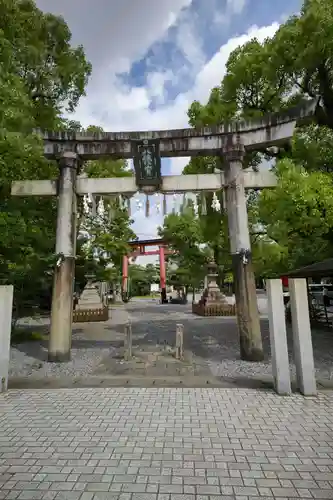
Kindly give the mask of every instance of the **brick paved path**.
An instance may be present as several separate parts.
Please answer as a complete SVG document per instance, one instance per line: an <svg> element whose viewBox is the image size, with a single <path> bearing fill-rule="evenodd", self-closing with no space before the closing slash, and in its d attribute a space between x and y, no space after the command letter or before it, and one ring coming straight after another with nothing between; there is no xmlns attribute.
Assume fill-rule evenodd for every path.
<svg viewBox="0 0 333 500"><path fill-rule="evenodd" d="M50 391L42 390L12 391L0 397L0 498L13 499L118 500L215 500L221 499L253 500L302 498L333 499L333 393L322 393L316 398L306 398L296 395L289 398L281 398L272 393L237 389L65 389Z"/></svg>

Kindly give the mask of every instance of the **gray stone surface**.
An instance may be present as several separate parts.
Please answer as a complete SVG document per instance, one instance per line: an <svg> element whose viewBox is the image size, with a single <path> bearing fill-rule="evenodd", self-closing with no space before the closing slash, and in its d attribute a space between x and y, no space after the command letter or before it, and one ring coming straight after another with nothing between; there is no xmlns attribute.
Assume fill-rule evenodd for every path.
<svg viewBox="0 0 333 500"><path fill-rule="evenodd" d="M191 312L191 305L160 305L157 301L137 300L126 304L127 312L123 307L113 308L109 322L103 323L74 325L73 338L72 362L63 364L47 364L47 342L23 344L12 347L9 376L10 385L15 379L29 377L29 381L79 377L87 379L91 377L111 377L122 374L134 378L139 374L137 366L133 368L124 364L121 358L121 350L124 344L124 326L129 318L132 324L133 340L133 352L138 354L137 359L141 357L141 365L145 365L144 352L153 355L164 346L175 346L176 325L180 323L184 325L184 336L185 362L181 365L171 364L171 358L167 359L168 367L162 370L162 357L158 364L151 363L147 374L153 377L173 374L179 376L189 373L191 366L194 374L211 378L217 381L234 378L253 379L266 379L271 376L270 349L269 340L268 321L264 314L266 310L266 298L262 294L258 298L259 307L262 312L261 321L265 358L263 363L249 363L239 360L239 342L236 322L234 318L214 318L194 316ZM333 336L331 331L313 331L313 340L316 374L318 379L329 382L333 365ZM30 328L47 331L48 327L47 320L38 322L30 322ZM288 328L288 344L291 363L291 375L296 375L292 360L291 332Z"/></svg>
<svg viewBox="0 0 333 500"><path fill-rule="evenodd" d="M0 499L126 500L226 500L333 498L333 392L319 393L318 397L306 398L298 395L282 398L270 392L241 389L110 389L79 389L10 391L0 397Z"/></svg>
<svg viewBox="0 0 333 500"><path fill-rule="evenodd" d="M99 309L103 308L102 300L100 296L94 283L89 280L79 299L76 309L79 310L95 309Z"/></svg>

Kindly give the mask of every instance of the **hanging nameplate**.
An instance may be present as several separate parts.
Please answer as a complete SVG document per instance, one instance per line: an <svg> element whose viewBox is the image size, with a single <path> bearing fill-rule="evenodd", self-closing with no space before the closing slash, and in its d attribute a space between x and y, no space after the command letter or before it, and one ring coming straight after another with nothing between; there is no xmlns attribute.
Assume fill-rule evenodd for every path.
<svg viewBox="0 0 333 500"><path fill-rule="evenodd" d="M146 140L132 141L132 150L136 179L136 183L138 187L153 186L158 189L161 184L161 163L159 147L159 140L145 139Z"/></svg>

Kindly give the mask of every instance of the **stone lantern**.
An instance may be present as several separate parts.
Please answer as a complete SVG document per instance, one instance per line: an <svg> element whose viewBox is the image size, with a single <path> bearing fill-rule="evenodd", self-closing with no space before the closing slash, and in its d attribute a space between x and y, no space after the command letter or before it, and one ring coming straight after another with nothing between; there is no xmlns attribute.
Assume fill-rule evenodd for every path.
<svg viewBox="0 0 333 500"><path fill-rule="evenodd" d="M217 270L217 265L214 259L212 259L207 266L207 273L205 281L207 285L199 302L192 305L192 313L204 316L227 316L235 315L235 306L230 304L229 303L225 295L221 292L217 282L218 273Z"/></svg>
<svg viewBox="0 0 333 500"><path fill-rule="evenodd" d="M228 304L228 302L225 296L221 291L217 283L218 274L217 269L217 265L214 259L212 259L207 266L207 287L204 291L203 296L207 305L211 304L215 304L219 303Z"/></svg>
<svg viewBox="0 0 333 500"><path fill-rule="evenodd" d="M94 283L95 275L90 273L85 275L87 282L82 294L79 299L78 303L73 315L73 322L85 322L108 321L108 309L103 303L100 296Z"/></svg>

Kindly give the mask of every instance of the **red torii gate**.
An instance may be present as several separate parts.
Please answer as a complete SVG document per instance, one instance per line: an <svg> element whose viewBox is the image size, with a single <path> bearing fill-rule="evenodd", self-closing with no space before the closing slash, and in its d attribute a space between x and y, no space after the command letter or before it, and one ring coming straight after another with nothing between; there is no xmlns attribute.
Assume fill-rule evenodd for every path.
<svg viewBox="0 0 333 500"><path fill-rule="evenodd" d="M128 285L128 270L129 258L134 257L150 255L159 255L160 273L160 281L161 303L167 303L166 282L166 275L165 256L169 254L173 253L173 251L168 249L166 244L163 239L154 239L152 240L147 240L135 241L129 242L129 246L131 247L132 251L130 254L123 256L122 273L122 291L126 293ZM147 250L147 248L154 246L158 246L158 250Z"/></svg>

